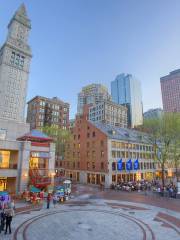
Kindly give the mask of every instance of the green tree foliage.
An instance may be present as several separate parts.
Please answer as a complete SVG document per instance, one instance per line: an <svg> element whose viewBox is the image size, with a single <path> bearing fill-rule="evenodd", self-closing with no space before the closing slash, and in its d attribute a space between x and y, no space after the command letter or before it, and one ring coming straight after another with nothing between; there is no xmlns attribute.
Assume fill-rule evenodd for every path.
<svg viewBox="0 0 180 240"><path fill-rule="evenodd" d="M161 118L149 119L145 120L143 125L140 129L148 133L149 133L151 143L153 144L154 148L154 156L155 160L159 163L161 167L162 179L162 184L164 188L165 182L165 166L172 162L176 163L178 169L179 160L175 160L175 159L179 159L179 153L180 131L179 133L180 125L180 115L177 113L164 113Z"/></svg>
<svg viewBox="0 0 180 240"><path fill-rule="evenodd" d="M70 140L71 136L71 134L69 130L61 129L55 126L46 126L41 129L41 130L49 136L53 138L56 145L56 156L62 159L64 158L65 151L65 147L66 143Z"/></svg>

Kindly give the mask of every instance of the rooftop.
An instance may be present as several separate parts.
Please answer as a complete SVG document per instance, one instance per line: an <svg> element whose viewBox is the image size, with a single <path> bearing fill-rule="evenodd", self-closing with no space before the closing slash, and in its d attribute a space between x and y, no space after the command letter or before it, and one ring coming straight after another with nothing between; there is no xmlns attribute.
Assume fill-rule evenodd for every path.
<svg viewBox="0 0 180 240"><path fill-rule="evenodd" d="M126 128L122 128L116 127L102 123L103 122L94 122L90 121L94 126L100 130L105 134L109 137L107 138L113 139L127 141L129 141L141 143L151 144L148 134L135 130L130 129Z"/></svg>
<svg viewBox="0 0 180 240"><path fill-rule="evenodd" d="M43 141L48 142L46 141L51 142L53 141L53 139L44 133L36 129L35 129L33 130L32 130L28 133L18 138L17 140L24 141L41 141L45 142Z"/></svg>

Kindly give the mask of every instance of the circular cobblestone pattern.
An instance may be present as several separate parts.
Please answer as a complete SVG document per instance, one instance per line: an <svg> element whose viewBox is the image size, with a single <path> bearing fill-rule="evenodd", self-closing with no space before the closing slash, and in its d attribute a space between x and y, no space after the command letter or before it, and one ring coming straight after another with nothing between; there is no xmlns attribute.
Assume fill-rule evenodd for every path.
<svg viewBox="0 0 180 240"><path fill-rule="evenodd" d="M83 239L90 240L115 240L119 239L126 240L135 240L134 235L136 235L136 239L146 239L145 235L145 231L142 225L128 217L115 214L110 212L92 211L73 211L69 211L61 212L43 217L31 223L28 227L26 231L26 239L47 240L63 239L64 240L79 240Z"/></svg>

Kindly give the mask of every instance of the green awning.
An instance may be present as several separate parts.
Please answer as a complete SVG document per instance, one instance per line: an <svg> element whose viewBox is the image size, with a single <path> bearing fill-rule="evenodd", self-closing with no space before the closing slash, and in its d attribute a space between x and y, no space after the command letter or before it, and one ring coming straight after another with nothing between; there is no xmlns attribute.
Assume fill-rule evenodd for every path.
<svg viewBox="0 0 180 240"><path fill-rule="evenodd" d="M33 186L31 187L30 188L30 192L37 193L41 192L41 190Z"/></svg>

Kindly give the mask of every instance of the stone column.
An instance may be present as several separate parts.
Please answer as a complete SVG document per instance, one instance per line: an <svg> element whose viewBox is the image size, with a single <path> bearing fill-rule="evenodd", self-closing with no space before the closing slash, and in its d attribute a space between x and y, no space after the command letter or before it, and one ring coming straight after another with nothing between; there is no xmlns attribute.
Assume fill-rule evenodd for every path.
<svg viewBox="0 0 180 240"><path fill-rule="evenodd" d="M54 143L50 143L50 150L49 155L50 153L49 164L49 175L51 178L51 184L54 185L55 168L55 145Z"/></svg>
<svg viewBox="0 0 180 240"><path fill-rule="evenodd" d="M31 148L31 142L26 141L24 142L19 142L20 147L18 148L20 149L18 159L18 172L16 186L16 193L24 191L27 187L29 182L29 164Z"/></svg>

